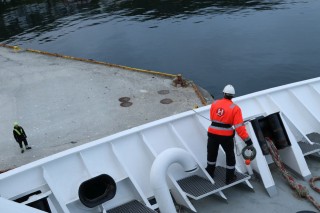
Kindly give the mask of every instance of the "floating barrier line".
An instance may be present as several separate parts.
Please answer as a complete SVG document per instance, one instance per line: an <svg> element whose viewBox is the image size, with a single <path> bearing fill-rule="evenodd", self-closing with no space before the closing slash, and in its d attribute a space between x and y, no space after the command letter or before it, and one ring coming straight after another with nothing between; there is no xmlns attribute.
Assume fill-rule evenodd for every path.
<svg viewBox="0 0 320 213"><path fill-rule="evenodd" d="M172 74L161 72L136 68L120 65L104 62L98 61L91 59L87 59L70 56L67 56L55 53L51 53L43 51L31 49L27 49L24 51L35 53L51 56L67 59L71 60L75 60L85 62L113 67L120 68L127 70L132 71L157 75L172 78L178 78L176 77L180 74ZM201 93L196 85L192 82L191 84L196 94L200 100L203 105L207 105L207 102ZM12 46L5 44L0 43L0 47L4 47L13 49L14 50L19 51L22 49L18 46Z"/></svg>

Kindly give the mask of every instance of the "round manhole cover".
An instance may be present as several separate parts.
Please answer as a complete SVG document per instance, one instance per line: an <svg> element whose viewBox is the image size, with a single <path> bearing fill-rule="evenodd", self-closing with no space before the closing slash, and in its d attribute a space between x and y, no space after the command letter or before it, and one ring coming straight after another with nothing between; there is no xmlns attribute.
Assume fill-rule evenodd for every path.
<svg viewBox="0 0 320 213"><path fill-rule="evenodd" d="M123 102L127 102L131 99L128 97L122 97L118 99L120 100L118 101Z"/></svg>
<svg viewBox="0 0 320 213"><path fill-rule="evenodd" d="M169 90L161 90L157 92L159 93L157 94L169 94Z"/></svg>
<svg viewBox="0 0 320 213"><path fill-rule="evenodd" d="M123 102L119 105L123 107L128 107L132 105L132 102Z"/></svg>
<svg viewBox="0 0 320 213"><path fill-rule="evenodd" d="M169 104L173 102L173 100L168 98L164 99L163 98L160 102L160 103L165 104Z"/></svg>

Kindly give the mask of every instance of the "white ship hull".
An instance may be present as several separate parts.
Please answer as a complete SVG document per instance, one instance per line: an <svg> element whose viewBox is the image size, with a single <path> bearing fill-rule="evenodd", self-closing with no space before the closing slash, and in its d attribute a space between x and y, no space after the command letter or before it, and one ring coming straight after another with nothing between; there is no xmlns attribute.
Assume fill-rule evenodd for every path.
<svg viewBox="0 0 320 213"><path fill-rule="evenodd" d="M288 143L279 149L281 158L286 165L303 179L308 180L312 175L305 158L309 155L317 155L320 150L320 136L320 78L315 78L238 97L234 100L242 109L247 128L257 151L256 157L251 163L249 169L245 164L241 155L237 155L237 181L229 185L224 185L224 177L225 157L223 151L219 151L217 174L213 180L205 171L206 163L207 127L210 125L209 116L210 105L165 118L112 135L59 153L11 170L0 175L0 212L44 212L71 213L94 212L155 212L160 209L162 213L172 205L171 193L175 203L180 205L193 212L205 212L209 209L214 210L215 206L196 207L193 202L215 194L225 200L229 197L223 191L228 190L237 190L236 185L241 184L254 189L250 181L250 169L260 176L260 185L264 188L267 195L265 199L270 199L278 194L278 189L269 166L273 162L269 154L264 154L261 148L261 142L256 127L263 124L267 118L274 115L279 119ZM163 182L153 179L164 175L158 169L152 174L152 169L156 161L160 161L160 169L163 163L165 173ZM235 151L239 152L245 145L237 135ZM186 172L188 165L185 161L197 166L196 170L190 169ZM37 209L29 206L43 205ZM239 203L229 203L229 205L239 205ZM166 153L168 157L162 158ZM177 156L169 157L177 153Z"/></svg>

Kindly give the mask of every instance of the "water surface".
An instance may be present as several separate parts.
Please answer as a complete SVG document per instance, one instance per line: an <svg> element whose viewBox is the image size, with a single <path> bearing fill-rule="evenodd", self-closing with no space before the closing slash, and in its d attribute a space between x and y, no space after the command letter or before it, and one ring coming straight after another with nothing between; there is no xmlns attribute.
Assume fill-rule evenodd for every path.
<svg viewBox="0 0 320 213"><path fill-rule="evenodd" d="M293 1L289 0L264 0L260 1L238 0L197 1L185 0L125 0L119 1L99 0L89 1L27 0L22 1L14 0L8 1L0 4L0 42L35 49L72 56L92 59L144 69L147 69L176 74L180 73L187 78L191 79L217 97L221 96L221 90L225 84L230 83L236 87L237 96L276 86L319 76L320 60L320 0Z"/></svg>

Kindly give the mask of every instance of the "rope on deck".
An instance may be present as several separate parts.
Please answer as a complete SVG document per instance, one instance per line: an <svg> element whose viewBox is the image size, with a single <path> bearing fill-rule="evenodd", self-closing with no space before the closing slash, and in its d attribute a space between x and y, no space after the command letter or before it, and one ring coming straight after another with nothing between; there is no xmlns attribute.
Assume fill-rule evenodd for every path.
<svg viewBox="0 0 320 213"><path fill-rule="evenodd" d="M320 193L320 188L316 187L315 182L320 180L320 177L312 177L309 181L309 183L312 189L319 193Z"/></svg>
<svg viewBox="0 0 320 213"><path fill-rule="evenodd" d="M296 182L295 180L289 173L286 169L285 166L281 160L277 149L273 142L270 138L266 137L265 139L266 139L270 153L275 163L284 177L287 181L292 189L296 191L299 196L299 197L308 199L319 211L320 209L320 205L309 193L308 189L304 186ZM320 177L315 177L310 179L309 184L310 182L310 181L314 182L315 180L319 180ZM315 191L320 192L318 189Z"/></svg>

